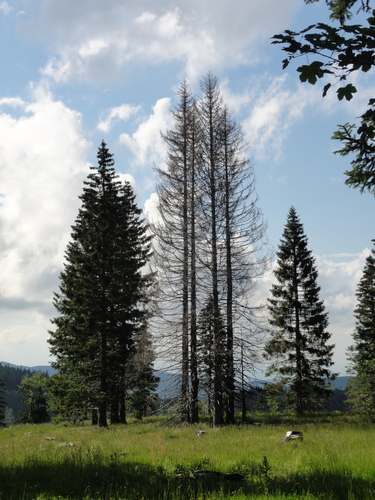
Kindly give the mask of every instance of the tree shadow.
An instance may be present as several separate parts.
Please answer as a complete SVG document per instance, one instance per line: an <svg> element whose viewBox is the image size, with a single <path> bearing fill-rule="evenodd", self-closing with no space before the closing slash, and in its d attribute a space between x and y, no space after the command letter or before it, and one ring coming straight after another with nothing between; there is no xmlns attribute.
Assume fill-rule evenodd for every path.
<svg viewBox="0 0 375 500"><path fill-rule="evenodd" d="M251 475L242 480L227 480L224 475L195 477L189 476L167 475L162 467L129 461L124 457L116 457L109 463L94 462L90 463L69 459L58 464L53 464L30 458L21 466L0 467L0 498L5 500L31 500L41 496L48 498L54 498L115 500L119 499L136 500L141 499L188 500L200 497L204 498L216 493L218 497L239 494L255 497L264 495L277 496L297 495L301 496L309 494L321 498L328 498L332 500L340 500L347 498L362 500L374 498L375 478L365 479L353 477L348 471L332 472L321 470L289 474L285 476L271 477L263 475Z"/></svg>

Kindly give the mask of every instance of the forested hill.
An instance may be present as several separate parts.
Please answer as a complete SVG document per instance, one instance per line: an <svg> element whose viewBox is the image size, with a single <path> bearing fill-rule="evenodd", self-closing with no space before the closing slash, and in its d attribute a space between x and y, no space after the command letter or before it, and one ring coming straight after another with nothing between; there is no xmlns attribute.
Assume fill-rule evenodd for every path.
<svg viewBox="0 0 375 500"><path fill-rule="evenodd" d="M41 371L51 376L57 371L49 365L35 366L31 367L15 365L4 361L0 361L0 377L4 382L7 388L8 388L6 381L2 376L2 368L8 367L15 368L19 374L23 370L26 372ZM164 372L158 372L157 370L156 374L160 379L160 386L158 390L165 389L168 384L169 386L170 379L173 378L171 374ZM333 382L333 389L345 390L348 380L352 377L346 376L338 376ZM22 375L19 380L21 381ZM7 389L10 390L16 390L14 389Z"/></svg>
<svg viewBox="0 0 375 500"><path fill-rule="evenodd" d="M21 377L27 373L31 373L35 371L40 371L47 374L49 376L53 375L57 371L49 365L38 366L28 367L30 366L17 365L9 363L4 361L0 361L0 376L6 385L6 381L2 375L6 376L5 374L9 372L10 374L14 370L7 370L7 368L15 369L17 373L25 372ZM8 390L13 390L12 388ZM13 376L15 376L14 374L13 372Z"/></svg>
<svg viewBox="0 0 375 500"><path fill-rule="evenodd" d="M0 379L5 383L5 400L6 406L10 408L16 421L23 406L18 389L19 384L24 376L29 375L36 371L41 371L48 377L57 372L49 365L28 367L14 365L7 362L1 362L0 367ZM342 411L348 409L345 403L346 397L344 391L347 383L350 377L349 376L338 377L333 383L334 395L328 402L326 410L331 411L338 410ZM160 371L155 373L159 377L160 381L156 391L160 398L174 398L176 393L176 377L169 373Z"/></svg>
<svg viewBox="0 0 375 500"><path fill-rule="evenodd" d="M6 390L10 392L18 390L18 386L25 375L31 374L33 370L30 368L12 365L5 363L1 363L0 368L0 378L4 383Z"/></svg>

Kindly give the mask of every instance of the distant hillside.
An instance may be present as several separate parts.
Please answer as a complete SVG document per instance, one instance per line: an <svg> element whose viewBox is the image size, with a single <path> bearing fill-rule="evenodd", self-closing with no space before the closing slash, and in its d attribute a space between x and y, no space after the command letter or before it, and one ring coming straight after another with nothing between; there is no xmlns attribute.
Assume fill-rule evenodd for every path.
<svg viewBox="0 0 375 500"><path fill-rule="evenodd" d="M177 386L178 376L175 374L162 371L156 371L156 376L160 377L160 382L157 391L161 397L173 397L173 392L176 391L177 393ZM45 365L37 366L30 367L21 365L15 365L1 360L0 364L16 368L21 368L26 370L47 372L50 377L58 371L49 365ZM352 377L348 376L339 376L332 382L333 386L333 389L345 390L348 380Z"/></svg>
<svg viewBox="0 0 375 500"><path fill-rule="evenodd" d="M334 389L345 390L348 382L351 377L349 376L339 376L333 381L333 385Z"/></svg>
<svg viewBox="0 0 375 500"><path fill-rule="evenodd" d="M45 374L47 372L50 377L52 375L58 372L57 371L49 365L39 366L35 366L31 367L22 365L17 365L9 363L4 361L0 361L0 365L7 366L14 368L17 368L32 371L41 371Z"/></svg>

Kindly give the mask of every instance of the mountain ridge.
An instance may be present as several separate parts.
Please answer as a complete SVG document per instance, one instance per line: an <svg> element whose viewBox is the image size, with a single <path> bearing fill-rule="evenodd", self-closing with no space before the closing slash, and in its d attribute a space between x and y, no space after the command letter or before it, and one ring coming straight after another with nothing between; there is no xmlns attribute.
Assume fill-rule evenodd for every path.
<svg viewBox="0 0 375 500"><path fill-rule="evenodd" d="M33 366L17 365L4 361L0 361L0 365L8 366L12 367L17 368L27 369L33 371L38 371L47 372L50 377L58 371L49 365L41 365ZM169 382L177 376L172 373L161 371L156 370L155 372L157 376L159 376L161 380L161 385L160 383L158 392L165 390L169 380ZM345 390L347 383L351 376L339 376L332 382L333 386L333 389ZM259 383L264 383L264 381L259 380Z"/></svg>

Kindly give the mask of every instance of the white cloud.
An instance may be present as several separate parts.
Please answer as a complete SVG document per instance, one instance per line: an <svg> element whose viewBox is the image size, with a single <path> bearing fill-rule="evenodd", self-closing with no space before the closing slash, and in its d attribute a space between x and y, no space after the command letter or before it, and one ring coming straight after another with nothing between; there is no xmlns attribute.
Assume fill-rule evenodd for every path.
<svg viewBox="0 0 375 500"><path fill-rule="evenodd" d="M13 9L6 1L2 1L1 3L0 1L0 12L5 13L3 14L8 15Z"/></svg>
<svg viewBox="0 0 375 500"><path fill-rule="evenodd" d="M115 123L119 121L126 121L133 115L140 111L140 106L132 106L127 104L123 104L123 105L111 108L103 112L103 116L97 126L98 130L107 133L109 132L113 125Z"/></svg>
<svg viewBox="0 0 375 500"><path fill-rule="evenodd" d="M58 276L62 266L65 251L80 202L78 198L89 170L86 158L91 145L83 138L80 114L66 107L62 102L56 101L46 88L41 85L31 88L31 98L28 102L18 98L0 98L0 133L2 138L0 150L0 184L1 188L0 209L0 266L1 270L0 297L1 320L0 325L0 340L2 347L2 359L27 365L40 363L48 358L47 331L50 327L50 320L55 312L52 304L53 292L58 290ZM8 113L4 112L5 105Z"/></svg>
<svg viewBox="0 0 375 500"><path fill-rule="evenodd" d="M364 249L363 251L355 254L345 254L325 256L316 256L317 267L319 272L318 283L321 287L321 291L320 298L324 300L326 309L329 314L329 331L333 334L332 341L335 345L334 357L336 364L336 369L342 374L346 374L346 353L347 349L353 342L352 335L355 326L354 311L356 304L356 292L358 283L362 276L366 258L370 254L370 249Z"/></svg>
<svg viewBox="0 0 375 500"><path fill-rule="evenodd" d="M14 311L10 311L1 310L2 320L2 327L0 330L0 342L2 347L1 360L22 364L26 366L32 366L46 364L49 356L47 340L49 336L47 331L52 327L47 316L34 311L17 311L17 322L14 321Z"/></svg>
<svg viewBox="0 0 375 500"><path fill-rule="evenodd" d="M53 290L57 290L59 272L62 265L64 252L79 205L78 195L82 192L83 180L88 173L87 156L89 144L82 135L80 114L68 108L60 102L55 100L45 88L39 86L32 89L32 99L28 102L17 99L0 99L0 104L17 105L17 115L0 113L0 133L2 137L0 152L0 182L1 190L0 219L0 307L8 310L13 302L19 311L29 310L32 325L40 324L40 315L44 316L42 309L51 304ZM14 327L2 323L3 331L14 331ZM12 319L16 322L20 320L21 312Z"/></svg>
<svg viewBox="0 0 375 500"><path fill-rule="evenodd" d="M17 97L8 97L6 98L0 98L0 108L7 106L11 107L12 108L17 108L19 107L23 108L25 103L24 102L21 98Z"/></svg>
<svg viewBox="0 0 375 500"><path fill-rule="evenodd" d="M271 0L254 0L250 2L235 0L229 3L225 0L213 1L192 0L188 3L182 0L175 0L172 5L164 0L156 3L150 0L135 2L115 0L106 3L84 0L80 2L66 1L63 7L52 0L45 0L38 19L25 23L25 29L42 39L55 40L57 56L51 59L42 72L60 82L105 80L131 62L142 63L179 62L183 73L190 81L205 73L209 68L215 72L218 68L244 64L251 65L262 58L257 42L267 40L278 30L285 28L300 4L299 0L286 0L282 3Z"/></svg>
<svg viewBox="0 0 375 500"><path fill-rule="evenodd" d="M149 198L145 201L144 208L144 212L150 224L154 224L159 221L158 202L158 197L157 193L152 193Z"/></svg>
<svg viewBox="0 0 375 500"><path fill-rule="evenodd" d="M159 165L164 162L166 153L164 142L161 137L161 131L164 132L167 128L171 126L171 118L170 109L171 101L168 97L158 100L153 109L153 113L139 125L138 129L131 135L127 134L121 134L119 140L124 145L132 152L134 159L133 164L143 166L150 166L154 164Z"/></svg>
<svg viewBox="0 0 375 500"><path fill-rule="evenodd" d="M123 183L128 182L132 187L134 191L135 187L136 183L134 178L131 174L125 173L127 174L119 173L118 174L119 181Z"/></svg>
<svg viewBox="0 0 375 500"><path fill-rule="evenodd" d="M303 117L306 106L312 106L322 98L318 95L318 90L314 87L308 87L300 85L296 82L295 91L287 86L288 78L288 74L284 74L275 78L268 78L266 82L262 78L262 83L265 90L253 93L258 97L252 101L249 116L243 121L242 126L246 137L251 147L252 152L258 159L263 160L270 158L276 160L280 158L283 152L283 146L286 138L294 124Z"/></svg>

